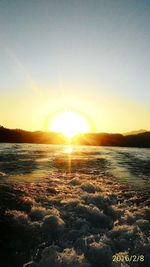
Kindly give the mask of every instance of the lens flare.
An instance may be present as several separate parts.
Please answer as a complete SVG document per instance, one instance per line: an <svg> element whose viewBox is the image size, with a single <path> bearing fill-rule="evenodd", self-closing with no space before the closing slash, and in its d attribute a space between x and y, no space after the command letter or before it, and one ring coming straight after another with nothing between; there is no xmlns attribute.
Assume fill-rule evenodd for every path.
<svg viewBox="0 0 150 267"><path fill-rule="evenodd" d="M60 113L53 118L51 122L50 130L54 132L58 132L63 134L69 139L73 138L76 135L80 133L85 133L89 131L89 125L85 118L78 113L76 112L69 111L65 111L61 113Z"/></svg>

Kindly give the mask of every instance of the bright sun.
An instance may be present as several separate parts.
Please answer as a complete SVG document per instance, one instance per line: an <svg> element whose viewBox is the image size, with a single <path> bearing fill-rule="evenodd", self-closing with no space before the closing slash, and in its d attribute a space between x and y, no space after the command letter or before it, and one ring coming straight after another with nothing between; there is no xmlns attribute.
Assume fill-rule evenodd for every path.
<svg viewBox="0 0 150 267"><path fill-rule="evenodd" d="M63 134L69 139L80 133L85 133L89 131L89 125L85 118L76 112L69 111L65 111L61 113L60 113L53 118L51 122L51 126L50 129L54 132L58 132Z"/></svg>

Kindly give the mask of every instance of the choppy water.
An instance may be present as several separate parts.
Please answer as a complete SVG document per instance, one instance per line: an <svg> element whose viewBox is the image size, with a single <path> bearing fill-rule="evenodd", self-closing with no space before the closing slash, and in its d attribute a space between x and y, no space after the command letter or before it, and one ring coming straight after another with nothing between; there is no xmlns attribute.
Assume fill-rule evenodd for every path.
<svg viewBox="0 0 150 267"><path fill-rule="evenodd" d="M85 174L95 174L107 177L108 175L115 177L118 181L129 183L132 187L146 188L150 188L150 149L136 148L106 147L79 146L69 147L65 146L32 144L6 144L0 143L0 182L4 183L12 181L20 181L24 180L29 182L33 179L39 179L49 175L54 172L77 172Z"/></svg>

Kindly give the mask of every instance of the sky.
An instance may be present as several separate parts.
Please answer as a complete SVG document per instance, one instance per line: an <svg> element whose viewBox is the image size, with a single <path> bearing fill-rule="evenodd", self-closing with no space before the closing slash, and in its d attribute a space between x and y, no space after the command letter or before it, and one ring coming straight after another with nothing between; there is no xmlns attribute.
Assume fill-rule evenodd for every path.
<svg viewBox="0 0 150 267"><path fill-rule="evenodd" d="M57 112L67 109L78 111L87 116L92 123L92 131L101 132L127 132L133 130L145 129L150 130L150 35L149 27L150 23L150 0L52 0L0 0L0 125L10 128L19 128L29 130L48 130L51 118Z"/></svg>

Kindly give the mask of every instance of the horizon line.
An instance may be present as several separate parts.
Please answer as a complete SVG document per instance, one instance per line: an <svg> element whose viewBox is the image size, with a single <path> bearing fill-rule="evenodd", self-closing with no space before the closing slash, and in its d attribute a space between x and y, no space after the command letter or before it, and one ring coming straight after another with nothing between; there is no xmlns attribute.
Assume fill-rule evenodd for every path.
<svg viewBox="0 0 150 267"><path fill-rule="evenodd" d="M123 132L109 132L105 131L91 132L86 132L82 133L84 132L80 133L80 132L75 135L78 136L76 135L92 134L118 134L125 135L136 134L141 133L150 132L150 130L144 129L141 129L137 130L130 130ZM56 132L47 130L28 130L20 128L12 128L6 127L2 125L0 125L0 128L2 128L10 130L19 130L33 133L36 132L52 133L56 134L60 134L64 135L64 134L60 132Z"/></svg>

